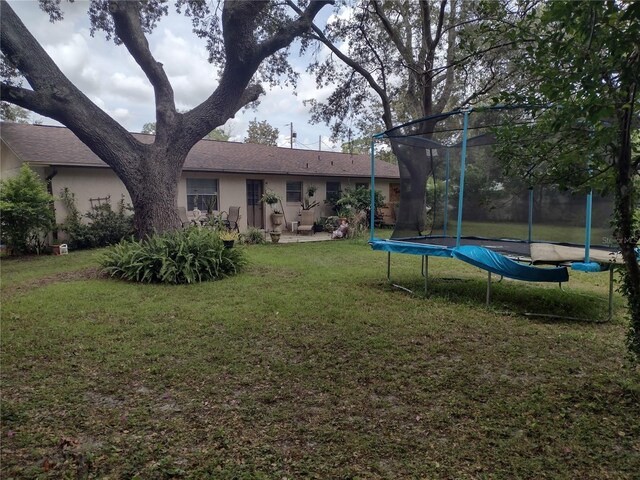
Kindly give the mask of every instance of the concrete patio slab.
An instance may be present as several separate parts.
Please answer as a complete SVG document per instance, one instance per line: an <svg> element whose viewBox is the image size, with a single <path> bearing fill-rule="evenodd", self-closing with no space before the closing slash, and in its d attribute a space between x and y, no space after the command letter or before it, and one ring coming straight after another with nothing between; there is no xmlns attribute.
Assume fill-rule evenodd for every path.
<svg viewBox="0 0 640 480"><path fill-rule="evenodd" d="M305 235L301 234L295 234L287 232L283 232L280 239L279 243L302 243L311 242L326 241L331 240L331 234L326 232L317 232L319 233ZM271 241L270 240L267 234L267 242Z"/></svg>

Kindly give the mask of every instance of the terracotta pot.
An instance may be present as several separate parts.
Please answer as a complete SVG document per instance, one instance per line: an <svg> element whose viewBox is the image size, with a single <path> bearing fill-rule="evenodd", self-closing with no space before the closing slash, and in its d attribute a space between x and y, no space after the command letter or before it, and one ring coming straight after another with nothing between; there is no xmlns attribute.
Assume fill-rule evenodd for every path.
<svg viewBox="0 0 640 480"><path fill-rule="evenodd" d="M271 239L272 243L278 243L281 237L281 232L277 231L272 231L274 232L270 232Z"/></svg>

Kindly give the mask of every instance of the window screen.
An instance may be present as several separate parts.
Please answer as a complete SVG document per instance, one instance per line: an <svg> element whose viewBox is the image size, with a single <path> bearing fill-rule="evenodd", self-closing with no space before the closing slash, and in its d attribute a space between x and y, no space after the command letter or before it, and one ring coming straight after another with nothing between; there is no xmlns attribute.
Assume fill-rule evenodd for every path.
<svg viewBox="0 0 640 480"><path fill-rule="evenodd" d="M302 202L302 181L288 181L286 184L286 203L296 203Z"/></svg>
<svg viewBox="0 0 640 480"><path fill-rule="evenodd" d="M196 179L191 179L187 178L187 209L191 211L196 207L202 211L206 211L206 212L218 210L218 179L204 179L200 178Z"/></svg>

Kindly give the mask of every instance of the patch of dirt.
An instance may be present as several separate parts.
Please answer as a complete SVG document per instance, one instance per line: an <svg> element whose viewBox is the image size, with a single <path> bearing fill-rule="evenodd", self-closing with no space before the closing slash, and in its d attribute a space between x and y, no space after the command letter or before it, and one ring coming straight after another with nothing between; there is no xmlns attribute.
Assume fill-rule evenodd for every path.
<svg viewBox="0 0 640 480"><path fill-rule="evenodd" d="M51 275L32 280L13 287L8 287L2 291L2 296L5 297L11 296L20 292L29 292L35 289L43 287L54 283L78 281L79 280L89 280L99 278L108 278L107 274L103 273L99 267L91 267L86 269L69 272L64 272Z"/></svg>

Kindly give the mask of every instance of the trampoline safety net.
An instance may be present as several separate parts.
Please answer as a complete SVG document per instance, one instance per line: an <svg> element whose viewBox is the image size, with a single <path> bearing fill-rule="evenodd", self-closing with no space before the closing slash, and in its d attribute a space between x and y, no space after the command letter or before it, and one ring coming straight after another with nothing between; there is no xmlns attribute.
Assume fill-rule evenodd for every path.
<svg viewBox="0 0 640 480"><path fill-rule="evenodd" d="M554 164L544 159L529 163L523 160L523 153L538 140L520 132L535 121L533 114L525 108L511 109L487 109L467 112L457 111L408 123L385 132L398 161L401 180L400 201L395 211L396 223L391 239L409 239L427 236L476 237L518 240L532 242L555 242L585 245L589 206L591 201L591 224L590 245L610 247L614 242L610 224L613 207L613 198L589 194L588 188L578 192L568 191L550 171ZM582 170L588 168L586 160Z"/></svg>

